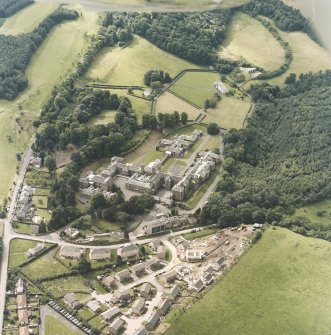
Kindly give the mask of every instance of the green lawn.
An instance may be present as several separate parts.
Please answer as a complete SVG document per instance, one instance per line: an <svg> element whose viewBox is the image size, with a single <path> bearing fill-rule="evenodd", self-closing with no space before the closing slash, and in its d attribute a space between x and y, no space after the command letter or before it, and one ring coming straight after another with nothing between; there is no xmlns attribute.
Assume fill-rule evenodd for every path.
<svg viewBox="0 0 331 335"><path fill-rule="evenodd" d="M218 136L211 136L209 140L207 142L203 147L202 150L212 150L220 147L221 138Z"/></svg>
<svg viewBox="0 0 331 335"><path fill-rule="evenodd" d="M57 4L45 3L39 3L39 2L28 6L6 19L4 23L0 28L0 34L13 35L17 35L21 34L28 33L35 29L42 20L57 8Z"/></svg>
<svg viewBox="0 0 331 335"><path fill-rule="evenodd" d="M297 209L296 210L294 214L296 216L300 216L305 217L310 220L312 224L316 223L331 226L331 199L328 199L323 201L309 205L307 205Z"/></svg>
<svg viewBox="0 0 331 335"><path fill-rule="evenodd" d="M30 226L29 224L21 223L15 223L15 229L14 227L15 231L16 231L22 234L30 234Z"/></svg>
<svg viewBox="0 0 331 335"><path fill-rule="evenodd" d="M40 216L44 218L44 222L47 223L50 221L52 215L47 211L49 210L41 209L37 209L35 213L36 216Z"/></svg>
<svg viewBox="0 0 331 335"><path fill-rule="evenodd" d="M217 73L211 72L187 72L172 85L171 84L170 91L171 91L193 103L203 109L205 100L212 99L217 91L214 86L214 82L219 81L221 76Z"/></svg>
<svg viewBox="0 0 331 335"><path fill-rule="evenodd" d="M196 120L200 113L199 109L196 108L188 103L177 97L171 93L166 91L158 98L156 105L156 113L172 113L176 111L180 114L183 112L187 113L188 117L188 119L193 121Z"/></svg>
<svg viewBox="0 0 331 335"><path fill-rule="evenodd" d="M221 100L217 105L216 109L208 109L207 114L203 121L206 123L210 123L215 122L221 127L227 129L233 128L238 129L243 129L244 121L249 111L251 106L251 102L249 98L244 98L243 100L236 96L223 96Z"/></svg>
<svg viewBox="0 0 331 335"><path fill-rule="evenodd" d="M135 36L133 42L127 47L123 49L118 47L112 48L106 48L96 59L89 70L86 75L86 79L115 85L143 85L144 74L151 69L161 69L173 76L177 74L181 71L188 68L198 68L198 66L183 60L160 49L141 37Z"/></svg>
<svg viewBox="0 0 331 335"><path fill-rule="evenodd" d="M218 230L219 229L207 228L209 229L204 229L196 232L190 233L183 235L183 237L187 240L193 240L197 238L205 237L216 233Z"/></svg>
<svg viewBox="0 0 331 335"><path fill-rule="evenodd" d="M34 248L37 244L38 242L20 239L14 239L10 242L9 261L9 266L12 268L16 267L28 260L28 258L26 255L27 250L30 248Z"/></svg>
<svg viewBox="0 0 331 335"><path fill-rule="evenodd" d="M277 228L267 230L260 241L247 252L232 270L185 313L180 316L177 310L177 317L173 318L172 327L165 334L170 335L181 334L218 335L260 335L298 335L307 334L322 335L329 334L331 327L331 266L330 242L301 236L285 229Z"/></svg>
<svg viewBox="0 0 331 335"><path fill-rule="evenodd" d="M267 70L274 70L280 67L285 61L285 51L279 43L263 25L253 18L248 15L238 11L234 16L230 25L227 37L220 49L219 54L221 58L226 58L236 60L243 60L257 66L260 66Z"/></svg>
<svg viewBox="0 0 331 335"><path fill-rule="evenodd" d="M34 192L34 195L39 196L49 196L50 194L50 190L49 188L43 189L45 188L36 188Z"/></svg>
<svg viewBox="0 0 331 335"><path fill-rule="evenodd" d="M34 205L38 208L43 209L47 209L48 205L48 198L47 196L39 195L34 195L32 200Z"/></svg>
<svg viewBox="0 0 331 335"><path fill-rule="evenodd" d="M47 315L45 318L45 335L76 335L81 333L77 332L76 332L70 329L63 324L63 323L53 316Z"/></svg>

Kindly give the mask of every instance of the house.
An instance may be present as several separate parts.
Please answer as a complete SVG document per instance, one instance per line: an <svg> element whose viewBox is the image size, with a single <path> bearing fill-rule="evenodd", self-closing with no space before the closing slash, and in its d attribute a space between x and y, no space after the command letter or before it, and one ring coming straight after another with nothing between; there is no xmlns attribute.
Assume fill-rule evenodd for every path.
<svg viewBox="0 0 331 335"><path fill-rule="evenodd" d="M106 311L100 314L100 317L105 321L109 321L113 319L119 315L121 314L121 310L117 307L112 307L114 308L109 309Z"/></svg>
<svg viewBox="0 0 331 335"><path fill-rule="evenodd" d="M31 235L35 235L39 234L40 225L32 224L31 223L29 227L30 229L30 233Z"/></svg>
<svg viewBox="0 0 331 335"><path fill-rule="evenodd" d="M23 325L21 326L27 325L29 324L29 320L28 311L27 309L21 309L17 311L18 315L19 325Z"/></svg>
<svg viewBox="0 0 331 335"><path fill-rule="evenodd" d="M190 286L191 288L192 289L198 292L202 291L204 289L205 285L205 283L200 279L199 279L196 281Z"/></svg>
<svg viewBox="0 0 331 335"><path fill-rule="evenodd" d="M27 326L22 326L24 327L19 327L19 335L30 335L29 331L29 327Z"/></svg>
<svg viewBox="0 0 331 335"><path fill-rule="evenodd" d="M205 274L206 273L208 273L213 274L215 270L213 266L211 265L210 265L208 266L204 269Z"/></svg>
<svg viewBox="0 0 331 335"><path fill-rule="evenodd" d="M132 334L135 335L147 335L147 333L145 329L143 328L141 328L137 330Z"/></svg>
<svg viewBox="0 0 331 335"><path fill-rule="evenodd" d="M155 313L151 315L151 316L147 321L145 325L145 329L149 331L153 331L157 326L160 321L160 317L158 313L156 311Z"/></svg>
<svg viewBox="0 0 331 335"><path fill-rule="evenodd" d="M141 288L139 293L140 297L141 297L147 300L149 299L151 293L152 287L150 283L144 283Z"/></svg>
<svg viewBox="0 0 331 335"><path fill-rule="evenodd" d="M121 282L130 278L131 278L131 272L127 269L125 269L121 271L117 273L116 272L115 278L120 282Z"/></svg>
<svg viewBox="0 0 331 335"><path fill-rule="evenodd" d="M157 249L157 256L158 258L163 260L164 259L166 258L166 252L167 250L165 246L160 245Z"/></svg>
<svg viewBox="0 0 331 335"><path fill-rule="evenodd" d="M86 304L86 308L87 306L91 311L92 313L97 314L101 309L101 307L98 301L94 300L90 301Z"/></svg>
<svg viewBox="0 0 331 335"><path fill-rule="evenodd" d="M118 335L120 332L124 327L126 323L125 322L125 321L120 318L117 318L110 324L109 329L109 333L112 335Z"/></svg>
<svg viewBox="0 0 331 335"><path fill-rule="evenodd" d="M160 316L165 316L169 310L171 306L171 300L167 299L165 299L161 304L159 307L158 311L157 311Z"/></svg>
<svg viewBox="0 0 331 335"><path fill-rule="evenodd" d="M229 93L229 89L225 86L225 84L220 81L216 82L214 84L215 89L220 93L223 94Z"/></svg>
<svg viewBox="0 0 331 335"><path fill-rule="evenodd" d="M224 268L226 266L225 261L226 260L225 257L219 257L219 258L215 260L215 262L219 267L220 268Z"/></svg>
<svg viewBox="0 0 331 335"><path fill-rule="evenodd" d="M159 239L155 239L150 243L150 247L155 251L157 251L157 248L161 245L161 241Z"/></svg>
<svg viewBox="0 0 331 335"><path fill-rule="evenodd" d="M177 272L174 270L172 270L168 272L163 275L164 280L165 278L166 283L169 283L175 281L177 278Z"/></svg>
<svg viewBox="0 0 331 335"><path fill-rule="evenodd" d="M214 278L212 274L207 272L203 272L202 276L201 278L203 282L207 285L210 285L212 282Z"/></svg>
<svg viewBox="0 0 331 335"><path fill-rule="evenodd" d="M16 294L20 294L24 293L25 288L23 279L21 278L20 277L16 284L16 288L15 290Z"/></svg>
<svg viewBox="0 0 331 335"><path fill-rule="evenodd" d="M132 314L138 316L139 316L143 313L145 306L145 300L143 299L138 299L134 304L132 307Z"/></svg>
<svg viewBox="0 0 331 335"><path fill-rule="evenodd" d="M76 296L74 293L69 293L64 296L64 302L72 308L74 309L78 309L81 305Z"/></svg>
<svg viewBox="0 0 331 335"><path fill-rule="evenodd" d="M77 259L80 258L83 252L83 251L81 248L73 246L62 246L60 250L60 255L61 257L65 257Z"/></svg>
<svg viewBox="0 0 331 335"><path fill-rule="evenodd" d="M25 294L19 294L21 295L17 295L16 300L17 304L17 308L18 310L21 309L26 309L27 307L27 298Z"/></svg>
<svg viewBox="0 0 331 335"><path fill-rule="evenodd" d="M107 287L109 287L114 286L115 282L115 277L113 276L106 276L108 277L104 277L102 280L102 284L103 284Z"/></svg>
<svg viewBox="0 0 331 335"><path fill-rule="evenodd" d="M90 254L89 256L91 261L102 260L111 259L111 250L109 249L92 249L90 250Z"/></svg>
<svg viewBox="0 0 331 335"><path fill-rule="evenodd" d="M39 168L40 168L42 163L42 159L39 157L33 157L30 161L29 165L30 164L34 166L34 167L38 169Z"/></svg>
<svg viewBox="0 0 331 335"><path fill-rule="evenodd" d="M174 285L170 290L168 294L168 298L171 300L175 300L179 295L180 293L180 289L178 285Z"/></svg>
<svg viewBox="0 0 331 335"><path fill-rule="evenodd" d="M29 257L33 257L35 256L43 250L45 246L44 245L43 243L38 243L36 247L34 248L29 248L26 254L28 258Z"/></svg>
<svg viewBox="0 0 331 335"><path fill-rule="evenodd" d="M68 238L72 239L72 240L77 238L78 237L80 232L79 231L79 230L75 228L71 228L71 227L67 229L64 232Z"/></svg>
<svg viewBox="0 0 331 335"><path fill-rule="evenodd" d="M139 264L134 265L131 267L131 271L134 275L138 276L142 274L143 272L144 274L145 268L145 264L141 263L137 263Z"/></svg>
<svg viewBox="0 0 331 335"><path fill-rule="evenodd" d="M123 259L131 258L140 256L139 255L139 250L137 246L138 245L130 244L125 246L124 246L117 251L117 254Z"/></svg>
<svg viewBox="0 0 331 335"><path fill-rule="evenodd" d="M189 262L198 262L202 261L202 260L204 256L203 252L200 250L191 249L187 249L185 255L186 261Z"/></svg>
<svg viewBox="0 0 331 335"><path fill-rule="evenodd" d="M152 259L147 260L145 263L146 266L153 271L158 269L160 267L160 263L158 259L154 258L150 258Z"/></svg>
<svg viewBox="0 0 331 335"><path fill-rule="evenodd" d="M126 302L131 300L132 299L131 290L129 289L121 291L119 291L115 292L111 298L110 300L112 304L115 304L119 302Z"/></svg>

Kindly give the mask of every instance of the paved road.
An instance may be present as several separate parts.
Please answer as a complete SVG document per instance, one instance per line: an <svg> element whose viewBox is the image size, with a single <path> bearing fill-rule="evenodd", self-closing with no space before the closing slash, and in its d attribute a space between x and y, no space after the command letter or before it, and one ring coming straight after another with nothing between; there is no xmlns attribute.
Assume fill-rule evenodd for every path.
<svg viewBox="0 0 331 335"><path fill-rule="evenodd" d="M12 220L16 204L16 199L23 182L27 167L31 159L32 155L32 151L31 146L27 151L23 159L21 168L16 180L16 184L12 196L7 215L7 218L3 220L4 225L3 238L3 252L1 261L0 284L0 331L3 326L3 318L5 301L6 291L7 271L8 267L9 251L9 246L13 231L11 225L11 220Z"/></svg>

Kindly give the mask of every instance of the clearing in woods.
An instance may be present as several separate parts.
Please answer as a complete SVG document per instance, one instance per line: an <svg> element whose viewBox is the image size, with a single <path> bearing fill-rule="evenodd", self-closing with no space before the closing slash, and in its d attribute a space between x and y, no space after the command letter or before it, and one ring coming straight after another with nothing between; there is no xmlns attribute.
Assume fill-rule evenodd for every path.
<svg viewBox="0 0 331 335"><path fill-rule="evenodd" d="M214 82L219 81L220 79L220 74L213 72L199 72L189 71L183 75L171 86L169 90L189 101L201 108L205 107L204 106L204 102L208 99L212 99L217 91L214 86Z"/></svg>
<svg viewBox="0 0 331 335"><path fill-rule="evenodd" d="M105 48L96 59L86 74L86 79L98 82L115 85L138 86L143 84L144 76L146 72L152 69L157 70L161 69L172 76L176 75L183 70L190 68L195 69L200 67L179 58L160 49L141 37L135 36L133 42L125 48L114 47L112 48Z"/></svg>
<svg viewBox="0 0 331 335"><path fill-rule="evenodd" d="M185 111L188 115L188 119L194 121L199 116L200 112L197 108L193 106L171 93L166 91L157 99L156 106L156 113L172 113L176 111L180 114Z"/></svg>
<svg viewBox="0 0 331 335"><path fill-rule="evenodd" d="M242 60L265 69L266 70L274 70L282 66L285 61L285 52L281 45L263 25L255 19L244 13L239 12L234 15L229 29L228 36L222 45L219 51L219 56L222 58L228 58L234 60Z"/></svg>
<svg viewBox="0 0 331 335"><path fill-rule="evenodd" d="M223 278L189 309L183 314L177 309L172 310L168 317L172 324L166 335L185 334L216 335L220 329L223 335L265 335L296 335L309 334L320 335L329 334L331 327L331 264L330 243L322 240L304 237L282 228L267 229L262 237Z"/></svg>
<svg viewBox="0 0 331 335"><path fill-rule="evenodd" d="M221 127L227 129L236 128L234 129L239 129L243 128L245 119L251 107L251 102L249 98L245 97L243 100L235 96L222 96L222 98L215 109L208 109L207 114L208 115L204 118L204 122L209 123L215 122Z"/></svg>
<svg viewBox="0 0 331 335"><path fill-rule="evenodd" d="M57 26L50 32L45 40L35 53L32 58L27 68L26 73L29 83L28 87L15 101L11 102L0 100L0 171L2 171L2 181L0 184L0 204L6 197L14 179L15 175L17 160L15 154L24 152L32 136L32 123L33 119L39 112L43 104L49 96L54 85L58 84L74 69L76 64L81 56L87 48L88 42L85 35L90 35L97 31L97 13L86 11L80 6L69 6L78 10L83 14L76 20L63 23Z"/></svg>
<svg viewBox="0 0 331 335"><path fill-rule="evenodd" d="M0 28L0 34L13 35L18 35L31 32L50 14L58 7L56 4L48 3L42 3L38 2L30 5L23 9L19 11L10 17L5 19L4 24Z"/></svg>

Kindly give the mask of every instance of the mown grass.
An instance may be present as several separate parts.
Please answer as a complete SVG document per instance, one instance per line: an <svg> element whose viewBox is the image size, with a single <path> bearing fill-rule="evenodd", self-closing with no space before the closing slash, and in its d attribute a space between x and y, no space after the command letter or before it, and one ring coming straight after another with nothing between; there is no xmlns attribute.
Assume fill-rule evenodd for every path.
<svg viewBox="0 0 331 335"><path fill-rule="evenodd" d="M197 238L205 237L213 234L217 232L218 230L219 229L207 228L209 229L204 229L196 232L190 233L183 235L183 237L187 240L193 240Z"/></svg>
<svg viewBox="0 0 331 335"><path fill-rule="evenodd" d="M216 109L208 109L207 115L203 121L207 123L215 122L221 127L227 129L236 128L234 129L239 129L243 128L245 119L250 109L251 105L249 98L241 99L235 96L223 96L221 100L217 105Z"/></svg>
<svg viewBox="0 0 331 335"><path fill-rule="evenodd" d="M34 241L30 241L21 239L14 239L10 242L9 259L9 267L13 268L18 266L28 260L28 258L26 255L27 250L30 248L34 248L37 244L38 242Z"/></svg>
<svg viewBox="0 0 331 335"><path fill-rule="evenodd" d="M198 66L183 60L160 49L141 37L136 36L130 45L123 49L118 47L112 48L106 48L97 58L93 63L86 75L86 79L114 85L143 85L144 74L151 69L161 69L173 76L177 74L181 71L188 68L198 68Z"/></svg>
<svg viewBox="0 0 331 335"><path fill-rule="evenodd" d="M47 196L39 195L34 195L32 200L34 205L38 208L43 209L47 209L48 205L48 198Z"/></svg>
<svg viewBox="0 0 331 335"><path fill-rule="evenodd" d="M214 86L214 82L219 81L221 76L217 73L211 72L187 72L180 78L170 87L170 91L186 99L201 108L204 108L204 102L208 99L212 99L217 91Z"/></svg>
<svg viewBox="0 0 331 335"><path fill-rule="evenodd" d="M221 142L221 138L218 136L210 136L209 140L207 142L203 147L202 150L212 150L218 148L219 150Z"/></svg>
<svg viewBox="0 0 331 335"><path fill-rule="evenodd" d="M79 333L74 331L65 326L63 323L53 316L47 315L45 317L45 335L63 335L61 334L70 335L76 335L81 333Z"/></svg>
<svg viewBox="0 0 331 335"><path fill-rule="evenodd" d="M193 106L172 94L172 93L165 91L158 99L156 105L156 113L172 113L176 111L180 114L183 112L187 113L188 117L188 119L193 121L196 120L200 113L199 114L199 109Z"/></svg>
<svg viewBox="0 0 331 335"><path fill-rule="evenodd" d="M331 317L329 312L331 307L331 269L329 265L331 261L330 243L325 241L301 236L284 229L279 228L267 230L260 241L247 252L232 270L185 313L178 317L178 313L167 335L179 334L185 334L215 335L221 333L225 335L257 335L261 334L276 335L328 334L331 326Z"/></svg>
<svg viewBox="0 0 331 335"><path fill-rule="evenodd" d="M300 216L305 217L310 220L312 224L322 224L326 225L331 226L331 199L327 199L320 202L319 202L301 207L295 210L294 216Z"/></svg>
<svg viewBox="0 0 331 335"><path fill-rule="evenodd" d="M13 35L18 35L32 32L44 19L47 16L57 8L56 4L38 2L31 5L19 11L10 17L5 20L3 25L0 28L0 34Z"/></svg>
<svg viewBox="0 0 331 335"><path fill-rule="evenodd" d="M267 70L274 70L280 67L285 62L285 51L279 43L263 25L253 18L248 15L238 11L233 17L227 36L219 51L220 57L236 60L243 60L254 65L262 67Z"/></svg>

